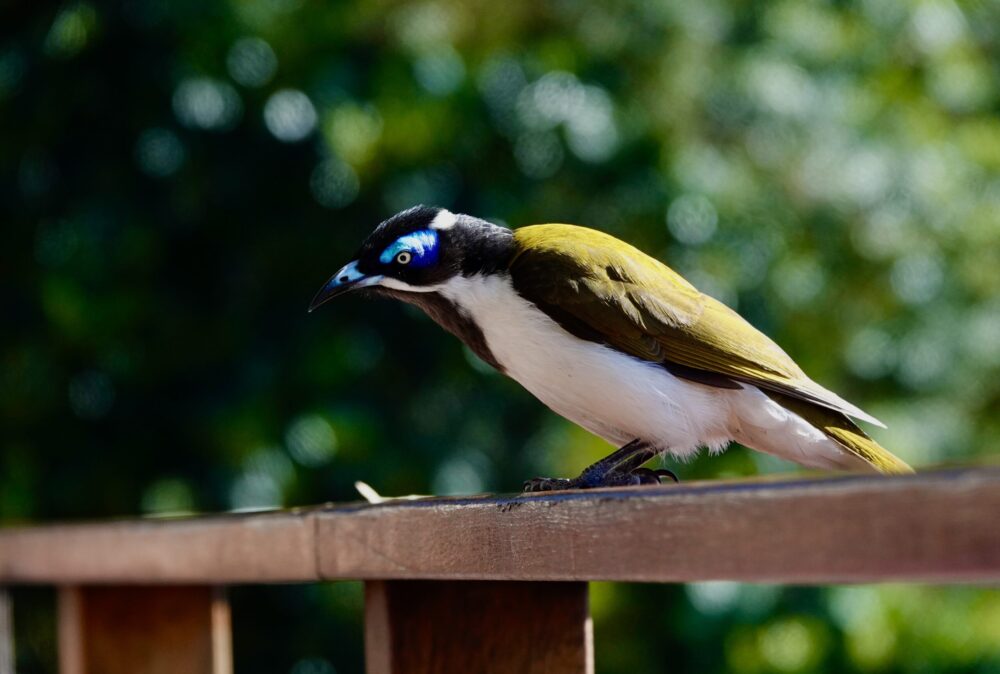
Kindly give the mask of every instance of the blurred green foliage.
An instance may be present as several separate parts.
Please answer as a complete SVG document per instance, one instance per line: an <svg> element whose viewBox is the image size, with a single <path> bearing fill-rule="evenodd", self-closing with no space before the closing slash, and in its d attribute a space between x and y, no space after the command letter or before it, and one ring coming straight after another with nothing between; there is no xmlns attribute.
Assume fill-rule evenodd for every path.
<svg viewBox="0 0 1000 674"><path fill-rule="evenodd" d="M313 292L383 217L421 201L512 224L563 220L607 230L656 254L777 339L813 376L890 424L875 436L916 466L996 454L1000 444L1000 4L943 0L528 2L248 0L21 3L0 0L0 309L0 522L262 507L356 499L351 483L361 478L386 494L512 491L531 474L571 474L609 450L485 367L425 318L401 306L347 299L308 317L304 310ZM1000 671L1000 595L990 590L895 587L807 589L705 584L684 587L594 585L599 672ZM360 585L234 589L237 664L241 672L360 672ZM51 608L43 592L19 592L18 624L23 672L51 670ZM754 474L789 467L738 449L680 467L683 478Z"/></svg>

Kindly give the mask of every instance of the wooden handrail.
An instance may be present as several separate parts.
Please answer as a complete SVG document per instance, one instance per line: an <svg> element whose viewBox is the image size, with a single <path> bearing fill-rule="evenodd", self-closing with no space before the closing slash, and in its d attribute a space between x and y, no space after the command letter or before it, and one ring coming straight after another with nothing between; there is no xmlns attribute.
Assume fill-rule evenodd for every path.
<svg viewBox="0 0 1000 674"><path fill-rule="evenodd" d="M0 584L258 583L336 579L604 580L666 582L714 579L800 583L912 580L955 582L1000 581L1000 468L990 467L887 477L857 475L769 480L695 482L678 485L528 495L445 498L321 507L267 513L219 515L172 520L152 519L0 529Z"/></svg>

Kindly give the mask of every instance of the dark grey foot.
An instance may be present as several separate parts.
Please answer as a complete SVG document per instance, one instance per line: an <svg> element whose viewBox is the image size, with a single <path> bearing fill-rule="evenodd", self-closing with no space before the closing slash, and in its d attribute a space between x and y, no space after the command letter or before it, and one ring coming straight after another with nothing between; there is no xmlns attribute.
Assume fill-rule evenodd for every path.
<svg viewBox="0 0 1000 674"><path fill-rule="evenodd" d="M675 482L680 482L674 473L665 469L654 470L643 468L638 468L631 471L610 471L598 476L587 470L578 477L573 479L559 478L534 478L525 482L523 488L523 492L535 492L623 486L654 485L661 484L663 478L667 478Z"/></svg>
<svg viewBox="0 0 1000 674"><path fill-rule="evenodd" d="M523 492L529 493L531 492L554 491L578 488L576 481L564 478L555 478L537 477L523 482Z"/></svg>
<svg viewBox="0 0 1000 674"><path fill-rule="evenodd" d="M652 470L640 467L659 453L646 442L637 438L626 444L608 456L586 468L578 477L572 479L558 478L536 478L526 481L523 486L523 492L531 492L651 484L660 484L665 477L678 482L676 475L667 469Z"/></svg>

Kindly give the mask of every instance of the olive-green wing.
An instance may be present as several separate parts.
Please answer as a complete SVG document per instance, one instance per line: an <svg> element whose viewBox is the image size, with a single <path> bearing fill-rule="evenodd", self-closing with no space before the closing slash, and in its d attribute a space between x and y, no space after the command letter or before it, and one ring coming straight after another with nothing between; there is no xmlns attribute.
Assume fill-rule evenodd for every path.
<svg viewBox="0 0 1000 674"><path fill-rule="evenodd" d="M519 228L514 233L517 249L508 267L515 289L575 336L608 345L638 358L660 363L679 376L720 386L742 382L822 406L882 426L881 422L809 379L784 351L730 308L697 290L673 270L635 248L607 234L573 225L549 224Z"/></svg>

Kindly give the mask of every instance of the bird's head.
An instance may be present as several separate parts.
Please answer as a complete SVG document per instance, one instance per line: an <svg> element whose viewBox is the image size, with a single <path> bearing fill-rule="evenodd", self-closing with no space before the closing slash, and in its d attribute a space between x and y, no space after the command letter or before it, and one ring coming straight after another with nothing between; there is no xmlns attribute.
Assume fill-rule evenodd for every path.
<svg viewBox="0 0 1000 674"><path fill-rule="evenodd" d="M316 294L309 307L311 311L337 296L360 289L371 289L404 299L413 294L437 291L446 281L456 276L471 274L495 263L494 258L502 254L503 244L510 240L510 230L466 215L454 214L445 209L420 205L403 211L380 223L364 242L352 260L339 269Z"/></svg>

